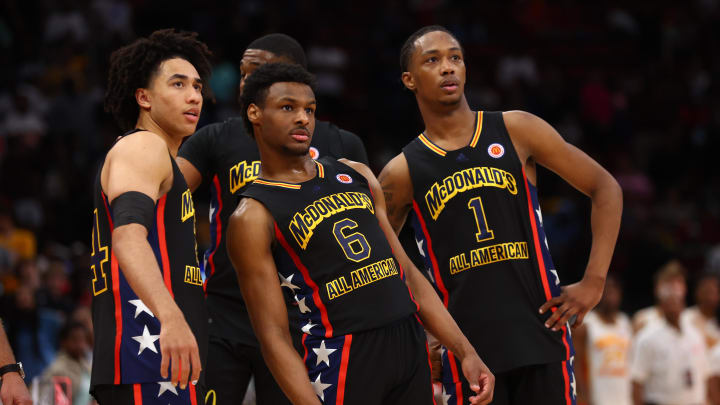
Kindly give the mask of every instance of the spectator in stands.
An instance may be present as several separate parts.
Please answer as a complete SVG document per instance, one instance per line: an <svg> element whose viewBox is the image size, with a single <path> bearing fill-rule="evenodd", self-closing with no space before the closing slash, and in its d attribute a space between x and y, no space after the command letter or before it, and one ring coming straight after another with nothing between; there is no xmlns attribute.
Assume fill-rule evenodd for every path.
<svg viewBox="0 0 720 405"><path fill-rule="evenodd" d="M43 377L65 377L69 378L72 386L72 405L88 405L91 399L89 394L90 382L91 360L90 361L91 351L88 339L88 332L84 325L80 323L71 321L64 326L59 335L60 343L60 349L55 359L43 373Z"/></svg>
<svg viewBox="0 0 720 405"><path fill-rule="evenodd" d="M704 405L707 395L706 387L708 368L707 352L704 341L697 329L680 324L680 316L685 306L686 286L684 273L676 266L666 266L656 275L658 308L660 315L659 319L646 325L638 334L633 343L631 366L632 392L634 405L652 404L657 405Z"/></svg>
<svg viewBox="0 0 720 405"><path fill-rule="evenodd" d="M695 293L695 299L696 305L685 310L681 316L681 322L685 323L689 326L695 327L700 331L704 338L709 350L720 340L720 326L717 319L717 311L720 304L720 279L717 275L711 274L703 274L697 283Z"/></svg>

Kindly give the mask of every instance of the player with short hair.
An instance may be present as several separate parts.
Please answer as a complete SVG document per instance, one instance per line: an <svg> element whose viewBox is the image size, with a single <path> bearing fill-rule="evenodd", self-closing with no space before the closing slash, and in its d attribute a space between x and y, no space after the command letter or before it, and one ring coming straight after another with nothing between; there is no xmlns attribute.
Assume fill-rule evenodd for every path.
<svg viewBox="0 0 720 405"><path fill-rule="evenodd" d="M388 206L388 217L396 232L401 230L409 213L421 254L445 305L462 330L497 377L495 404L569 404L574 402L573 351L567 321L576 315L576 325L600 299L619 229L622 203L621 189L611 175L589 156L563 140L553 128L540 118L522 111L494 112L471 110L464 94L466 70L462 45L448 30L439 26L428 26L412 34L401 48L400 59L403 85L414 94L425 125L425 130L386 165L379 177ZM538 164L549 168L591 199L593 243L585 275L579 283L562 287L549 253L536 189ZM457 372L459 363L451 349L442 355L444 393L451 404L461 404L472 393Z"/></svg>
<svg viewBox="0 0 720 405"><path fill-rule="evenodd" d="M208 308L212 322L209 327L208 365L206 369L207 395L208 401L214 400L217 405L238 403L246 392L250 378L254 377L258 404L280 405L288 402L265 364L249 320L246 307L237 284L235 273L227 256L225 232L230 215L236 207L240 195L260 172L260 156L251 131L247 132L241 117L234 117L225 121L203 127L183 144L178 153L177 162L186 179L191 190L195 191L201 183L209 184L211 196L210 228L211 246L205 254L205 267ZM305 53L298 42L285 34L275 33L258 38L250 43L244 53L240 65L241 82L239 86L241 94L245 82L256 68L270 62L284 62L306 67ZM318 121L310 148L311 158L323 156L343 157L367 163L367 155L359 137L326 121ZM292 319L297 320L299 313L296 305L288 309ZM294 336L299 344L299 333Z"/></svg>
<svg viewBox="0 0 720 405"><path fill-rule="evenodd" d="M237 272L240 286L266 362L282 389L294 404L433 404L433 397L426 340L417 313L427 329L458 354L465 375L475 396L470 398L472 403L489 403L492 399L493 377L445 309L430 285L408 258L388 222L380 186L367 165L343 159L322 158L315 162L309 155L316 105L311 75L297 65L269 64L259 67L245 83L242 98L248 132L253 132L261 154L262 166L260 175L243 193L244 198L230 219L228 230L228 252ZM292 290L301 312L304 353L302 357L293 348L281 286Z"/></svg>
<svg viewBox="0 0 720 405"><path fill-rule="evenodd" d="M201 404L203 397L195 385L202 377L201 371L205 360L207 314L196 250L194 209L191 194L174 158L183 139L195 131L203 103L203 86L211 72L208 47L197 39L197 34L169 29L155 32L113 52L105 101L106 110L111 112L125 134L118 138L107 154L98 172L95 185L92 239L92 273L94 344L91 391L100 404Z"/></svg>

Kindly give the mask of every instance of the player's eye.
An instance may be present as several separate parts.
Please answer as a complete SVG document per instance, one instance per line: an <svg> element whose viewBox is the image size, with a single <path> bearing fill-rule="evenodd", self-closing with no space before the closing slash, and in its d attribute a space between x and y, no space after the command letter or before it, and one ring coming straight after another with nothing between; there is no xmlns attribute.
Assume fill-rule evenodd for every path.
<svg viewBox="0 0 720 405"><path fill-rule="evenodd" d="M290 105L284 105L280 108L282 108L282 110L287 111L292 111L293 109L294 108Z"/></svg>
<svg viewBox="0 0 720 405"><path fill-rule="evenodd" d="M201 91L203 90L203 86L199 84L196 84L193 86L196 90Z"/></svg>
<svg viewBox="0 0 720 405"><path fill-rule="evenodd" d="M312 108L306 108L306 113L310 115L314 114L315 110Z"/></svg>
<svg viewBox="0 0 720 405"><path fill-rule="evenodd" d="M451 60L458 61L461 59L459 55L454 55L451 58L453 59Z"/></svg>
<svg viewBox="0 0 720 405"><path fill-rule="evenodd" d="M426 63L427 62L431 63L437 61L437 57L433 56L426 59Z"/></svg>
<svg viewBox="0 0 720 405"><path fill-rule="evenodd" d="M174 87L179 88L181 88L185 85L180 81L176 82L174 82L173 85Z"/></svg>

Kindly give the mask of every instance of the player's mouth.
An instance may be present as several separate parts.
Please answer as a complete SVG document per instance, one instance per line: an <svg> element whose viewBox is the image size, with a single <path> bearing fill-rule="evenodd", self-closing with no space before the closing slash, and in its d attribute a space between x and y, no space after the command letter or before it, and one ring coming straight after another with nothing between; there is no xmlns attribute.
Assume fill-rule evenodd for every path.
<svg viewBox="0 0 720 405"><path fill-rule="evenodd" d="M453 93L459 89L459 83L457 80L449 79L450 80L445 80L441 82L440 87L447 93Z"/></svg>
<svg viewBox="0 0 720 405"><path fill-rule="evenodd" d="M290 134L292 138L298 142L305 142L310 139L310 136L308 131L302 128L297 128L299 129L294 129Z"/></svg>
<svg viewBox="0 0 720 405"><path fill-rule="evenodd" d="M183 114L189 121L193 123L197 123L200 113L200 109L198 108L191 108L183 113Z"/></svg>

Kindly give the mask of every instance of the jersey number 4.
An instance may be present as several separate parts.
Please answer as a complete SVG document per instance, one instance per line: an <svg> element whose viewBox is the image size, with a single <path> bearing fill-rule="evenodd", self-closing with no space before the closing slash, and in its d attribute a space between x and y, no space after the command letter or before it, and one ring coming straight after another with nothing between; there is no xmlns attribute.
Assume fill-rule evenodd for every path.
<svg viewBox="0 0 720 405"><path fill-rule="evenodd" d="M333 234L348 259L355 262L359 262L369 257L371 252L371 248L364 235L360 232L356 232L345 234L346 230L351 230L357 228L359 224L351 219L346 218L337 222L333 225Z"/></svg>
<svg viewBox="0 0 720 405"><path fill-rule="evenodd" d="M478 242L489 240L494 238L494 232L488 228L487 222L484 211L483 205L480 197L476 197L468 201L468 207L470 208L474 215L479 232L475 234L477 241Z"/></svg>
<svg viewBox="0 0 720 405"><path fill-rule="evenodd" d="M104 267L109 258L108 255L108 247L102 245L100 238L97 209L95 209L93 213L94 219L94 225L92 231L92 245L91 260L92 262L91 269L93 273L92 285L94 297L100 294L107 290L107 279Z"/></svg>

